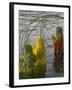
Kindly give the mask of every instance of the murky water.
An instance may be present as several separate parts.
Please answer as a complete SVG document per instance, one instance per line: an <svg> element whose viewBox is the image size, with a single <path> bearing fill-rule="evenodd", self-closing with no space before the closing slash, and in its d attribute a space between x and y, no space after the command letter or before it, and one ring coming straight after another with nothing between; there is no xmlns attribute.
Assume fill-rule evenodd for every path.
<svg viewBox="0 0 72 90"><path fill-rule="evenodd" d="M29 43L33 46L35 46L36 38L36 37L40 35L40 30L44 29L42 30L44 31L43 34L44 32L46 43L45 41L46 47L46 54L47 58L46 63L47 61L46 66L46 72L45 77L60 77L64 76L64 73L62 72L56 73L54 69L53 63L54 59L54 48L52 39L52 35L53 37L56 33L56 29L57 25L61 26L63 30L64 28L64 19L59 17L56 17L56 15L58 15L62 17L64 16L64 13L62 12L47 12L31 11L24 11L20 10L19 13L19 57L20 59L23 58L22 50L21 48L23 44L27 37L27 35L30 31L34 29L34 31L30 34L29 39ZM45 16L42 22L41 19L42 21L42 16Z"/></svg>

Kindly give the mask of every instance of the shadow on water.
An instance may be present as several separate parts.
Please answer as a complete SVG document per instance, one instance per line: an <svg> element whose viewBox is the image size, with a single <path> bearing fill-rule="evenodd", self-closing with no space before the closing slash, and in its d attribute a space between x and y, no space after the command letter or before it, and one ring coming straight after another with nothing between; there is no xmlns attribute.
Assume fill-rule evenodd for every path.
<svg viewBox="0 0 72 90"><path fill-rule="evenodd" d="M39 65L41 66L36 66L32 68L28 68L25 72L19 72L19 79L25 79L38 78L45 78L46 70L46 65Z"/></svg>
<svg viewBox="0 0 72 90"><path fill-rule="evenodd" d="M19 72L19 79L31 79L35 78L33 79L38 78L44 78L57 77L63 77L64 75L64 64L61 60L57 60L56 56L53 63L50 64L52 65L48 64L48 67L48 68L52 70L46 71L48 70L47 69L46 65L47 67L46 63L45 65L41 65L35 66L32 68L27 68L25 71ZM46 77L46 73L47 71L47 76ZM20 59L20 61L21 61L21 60ZM53 68L54 69L52 69L52 68Z"/></svg>

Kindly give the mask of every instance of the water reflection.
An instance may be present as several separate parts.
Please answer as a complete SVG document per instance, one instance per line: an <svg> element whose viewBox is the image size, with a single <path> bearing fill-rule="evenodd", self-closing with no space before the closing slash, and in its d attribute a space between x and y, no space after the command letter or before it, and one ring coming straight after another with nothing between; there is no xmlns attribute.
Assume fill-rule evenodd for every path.
<svg viewBox="0 0 72 90"><path fill-rule="evenodd" d="M24 79L37 78L44 78L46 74L46 64L42 65L35 65L35 66L30 68L26 68L23 66L24 60L20 60L20 67L19 65L20 69L23 69L21 70L20 70L19 75L19 79ZM25 69L25 70L24 71L24 69Z"/></svg>

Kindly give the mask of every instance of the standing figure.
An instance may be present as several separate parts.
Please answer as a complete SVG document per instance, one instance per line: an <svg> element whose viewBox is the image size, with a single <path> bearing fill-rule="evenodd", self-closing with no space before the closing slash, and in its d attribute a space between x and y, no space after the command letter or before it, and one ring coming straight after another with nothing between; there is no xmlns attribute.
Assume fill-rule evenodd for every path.
<svg viewBox="0 0 72 90"><path fill-rule="evenodd" d="M63 62L64 56L64 50L63 37L63 31L61 27L57 27L56 30L56 36L53 36L54 50L54 63L55 71L58 72L63 72L64 64L64 60Z"/></svg>
<svg viewBox="0 0 72 90"><path fill-rule="evenodd" d="M33 47L33 53L34 53L36 57L35 70L35 77L37 78L41 78L45 77L46 69L46 52L45 41L43 36L38 36L36 40L36 45L34 49Z"/></svg>

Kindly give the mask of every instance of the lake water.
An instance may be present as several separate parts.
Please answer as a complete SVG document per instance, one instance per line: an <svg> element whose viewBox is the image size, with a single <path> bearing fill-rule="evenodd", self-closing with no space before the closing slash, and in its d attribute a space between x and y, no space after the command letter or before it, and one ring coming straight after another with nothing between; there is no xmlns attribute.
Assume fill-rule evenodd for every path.
<svg viewBox="0 0 72 90"><path fill-rule="evenodd" d="M56 33L56 28L57 26L61 26L63 30L64 28L64 19L56 16L57 15L63 17L64 15L64 13L62 12L49 12L33 11L26 11L20 10L19 13L19 58L23 58L22 49L22 44L23 46L24 42L27 38L27 36L30 32L30 31L34 29L34 31L30 34L29 39L29 43L33 46L35 46L36 38L36 37L40 35L40 30L42 30L44 34L46 42L45 41L46 47L46 53L47 59L46 63L47 61L46 68L46 77L63 77L64 75L63 71L62 73L60 72L61 73L56 73L53 66L54 56L54 48L52 40L52 35L53 37Z"/></svg>

